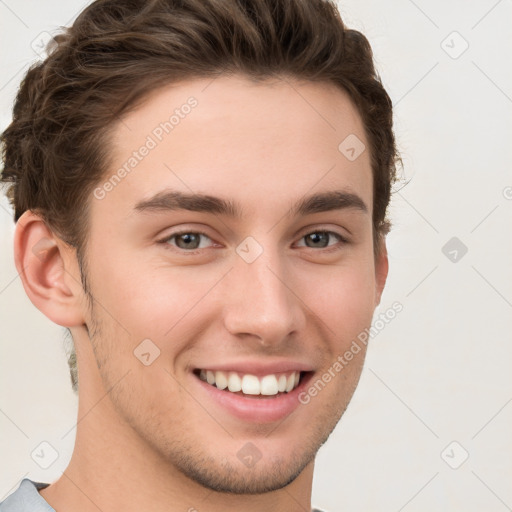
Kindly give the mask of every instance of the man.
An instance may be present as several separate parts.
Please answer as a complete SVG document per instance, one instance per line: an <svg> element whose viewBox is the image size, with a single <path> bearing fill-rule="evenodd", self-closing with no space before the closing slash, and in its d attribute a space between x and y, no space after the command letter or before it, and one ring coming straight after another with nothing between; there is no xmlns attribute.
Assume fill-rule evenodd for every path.
<svg viewBox="0 0 512 512"><path fill-rule="evenodd" d="M362 34L345 28L334 5L324 0L236 0L137 1L100 0L90 5L64 34L58 36L47 60L31 69L20 87L11 124L3 134L4 168L2 175L16 214L15 261L25 289L33 304L54 322L71 330L78 368L71 367L80 394L75 447L69 466L58 480L48 485L26 479L0 506L1 511L73 510L78 512L130 510L175 511L296 511L310 510L314 459L347 407L361 373L366 345L360 344L349 360L341 358L370 324L384 287L388 269L385 240L389 225L386 215L398 155L393 134L391 103L375 71L370 46Z"/></svg>

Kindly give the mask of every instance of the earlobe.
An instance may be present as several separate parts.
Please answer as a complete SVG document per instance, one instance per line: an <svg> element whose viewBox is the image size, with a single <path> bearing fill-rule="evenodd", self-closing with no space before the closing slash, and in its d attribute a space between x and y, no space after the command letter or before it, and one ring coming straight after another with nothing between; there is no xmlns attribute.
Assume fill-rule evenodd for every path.
<svg viewBox="0 0 512 512"><path fill-rule="evenodd" d="M378 253L375 259L376 294L375 297L376 297L375 306L376 307L380 304L381 298L386 282L389 270L389 266L386 243L385 237L381 237L380 244Z"/></svg>
<svg viewBox="0 0 512 512"><path fill-rule="evenodd" d="M39 216L31 211L26 211L17 222L14 240L14 254L15 264L28 297L35 306L52 321L66 328L84 324L84 316L81 308L83 292L74 251L70 248L50 230Z"/></svg>

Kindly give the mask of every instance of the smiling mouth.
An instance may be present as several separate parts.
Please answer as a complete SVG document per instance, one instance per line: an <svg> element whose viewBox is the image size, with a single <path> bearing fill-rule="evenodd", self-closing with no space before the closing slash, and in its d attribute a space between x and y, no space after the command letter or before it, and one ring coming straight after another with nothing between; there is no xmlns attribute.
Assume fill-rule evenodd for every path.
<svg viewBox="0 0 512 512"><path fill-rule="evenodd" d="M199 379L218 389L234 394L255 398L273 398L293 391L300 383L305 374L312 372L305 372L295 371L264 375L260 377L250 374L243 374L238 372L200 369L195 369L194 373Z"/></svg>

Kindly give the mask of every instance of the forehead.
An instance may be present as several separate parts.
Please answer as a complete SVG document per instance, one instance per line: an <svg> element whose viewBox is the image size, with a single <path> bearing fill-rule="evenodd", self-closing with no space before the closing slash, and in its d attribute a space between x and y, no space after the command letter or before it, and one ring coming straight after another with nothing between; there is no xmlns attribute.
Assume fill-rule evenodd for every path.
<svg viewBox="0 0 512 512"><path fill-rule="evenodd" d="M370 209L372 201L372 182L369 149L361 119L347 93L331 84L293 81L281 79L256 83L239 76L225 76L214 79L198 79L167 86L149 95L142 104L122 118L113 129L109 149L112 153L112 164L99 186L109 189L100 204L93 207L131 214L140 201L165 189L214 195L242 205L244 213L265 215L309 193L342 188L362 196Z"/></svg>

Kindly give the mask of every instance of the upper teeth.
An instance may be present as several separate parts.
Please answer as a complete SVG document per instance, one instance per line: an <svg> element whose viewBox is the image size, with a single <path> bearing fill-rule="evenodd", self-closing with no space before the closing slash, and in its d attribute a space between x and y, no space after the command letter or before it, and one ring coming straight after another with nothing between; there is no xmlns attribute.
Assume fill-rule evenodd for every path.
<svg viewBox="0 0 512 512"><path fill-rule="evenodd" d="M200 378L210 384L215 386L220 389L226 389L232 392L237 392L241 391L245 394L256 395L275 395L279 392L289 392L295 388L299 384L300 375L300 371L294 371L288 374L272 374L266 375L260 378L250 374L245 374L241 376L235 372L230 372L206 370L200 370Z"/></svg>

